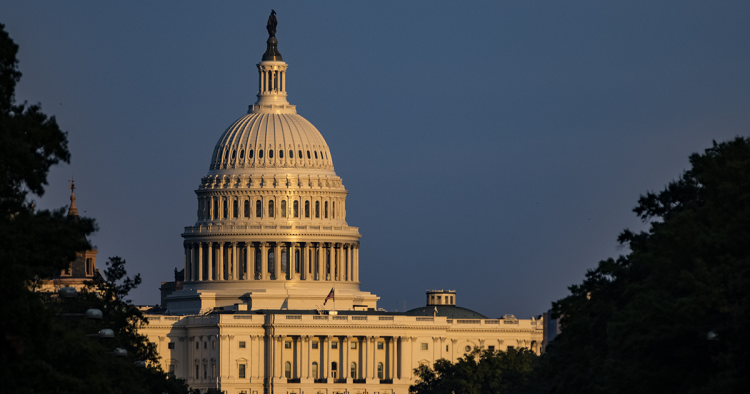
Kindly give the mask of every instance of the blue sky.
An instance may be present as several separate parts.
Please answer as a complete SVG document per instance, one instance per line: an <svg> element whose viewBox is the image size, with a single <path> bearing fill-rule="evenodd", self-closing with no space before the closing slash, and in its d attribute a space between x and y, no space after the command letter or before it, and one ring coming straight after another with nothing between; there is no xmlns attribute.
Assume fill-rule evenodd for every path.
<svg viewBox="0 0 750 394"><path fill-rule="evenodd" d="M499 1L466 3L433 1L429 2L51 2L25 1L0 5L0 21L20 47L21 80L16 99L40 102L69 134L72 164L54 168L41 207L52 208L68 204L67 181L75 174L79 209L97 220L101 230L91 238L99 250L100 266L111 255L126 258L130 273L141 273L144 284L131 295L137 304L157 304L159 282L171 280L174 268L183 265L181 229L195 222L195 190L208 169L212 149L222 132L256 100L257 63L265 49L265 24L271 7L277 11L279 48L289 66L287 81L290 102L321 131L330 147L335 168L350 193L347 202L347 223L361 228L361 288L381 296L380 306L390 310L422 306L427 288L457 289L457 303L495 318L509 312L523 318L543 312L600 260L628 252L615 242L620 230L646 228L631 211L640 194L661 189L688 167L688 156L719 141L750 133L750 2L674 1L584 2Z"/></svg>

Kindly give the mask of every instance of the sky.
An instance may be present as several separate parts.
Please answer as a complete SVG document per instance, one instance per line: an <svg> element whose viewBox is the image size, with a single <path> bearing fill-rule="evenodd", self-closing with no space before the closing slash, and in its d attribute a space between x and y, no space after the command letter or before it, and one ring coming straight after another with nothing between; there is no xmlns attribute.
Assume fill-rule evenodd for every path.
<svg viewBox="0 0 750 394"><path fill-rule="evenodd" d="M160 282L170 281L183 264L182 229L196 222L196 188L208 170L211 153L221 134L256 101L257 65L265 49L267 19L272 7L277 12L279 49L289 66L287 80L290 103L320 130L330 148L335 169L348 191L347 222L361 230L360 271L361 288L381 296L378 307L398 311L424 306L426 289L456 289L458 305L495 317L510 314L525 318L543 313L601 260L629 252L615 241L622 229L648 229L632 212L641 194L662 189L689 167L689 155L736 136L750 136L750 1L715 1L544 2L540 1L287 2L152 2L26 1L0 3L0 21L20 48L18 56L22 78L16 93L17 101L39 102L68 134L72 163L52 168L46 193L36 198L39 208L51 209L69 205L68 181L75 176L78 211L97 220L99 231L90 238L97 249L100 269L111 255L125 258L129 274L140 273L144 283L130 294L136 304L158 304Z"/></svg>

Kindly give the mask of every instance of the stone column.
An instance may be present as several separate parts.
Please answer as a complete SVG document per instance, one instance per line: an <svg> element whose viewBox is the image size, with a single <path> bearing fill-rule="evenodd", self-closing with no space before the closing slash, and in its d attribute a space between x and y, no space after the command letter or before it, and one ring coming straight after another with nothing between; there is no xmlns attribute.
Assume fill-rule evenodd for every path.
<svg viewBox="0 0 750 394"><path fill-rule="evenodd" d="M267 273L268 269L268 252L267 248L269 247L269 244L265 242L261 242L260 247L261 245L261 268L260 279L263 279Z"/></svg>
<svg viewBox="0 0 750 394"><path fill-rule="evenodd" d="M203 263L202 242L200 242L197 249L198 257L197 261L198 267L196 271L197 276L197 280L200 281L204 280L203 266L202 261Z"/></svg>
<svg viewBox="0 0 750 394"><path fill-rule="evenodd" d="M300 254L299 262L296 257L297 255L297 247L300 245L291 241L289 250L290 268L290 279L299 280L302 273L303 266L302 262L301 249ZM297 272L297 267L298 267L300 272Z"/></svg>
<svg viewBox="0 0 750 394"><path fill-rule="evenodd" d="M286 337L284 336L280 336L279 339L280 345L279 350L280 348L279 357L279 364L280 378L286 378L285 371L285 364L284 359L285 347Z"/></svg>
<svg viewBox="0 0 750 394"><path fill-rule="evenodd" d="M355 274L354 279L354 281L359 281L359 244L356 244L354 248L353 253L354 257L353 258L353 270Z"/></svg>
<svg viewBox="0 0 750 394"><path fill-rule="evenodd" d="M350 377L350 364L349 359L350 347L349 343L351 336L344 336L342 341L343 347L342 351L343 355L343 360L342 364L343 364L342 378L346 379L345 382L351 382Z"/></svg>
<svg viewBox="0 0 750 394"><path fill-rule="evenodd" d="M217 280L222 281L225 279L224 276L224 261L225 263L224 254L224 242L222 241L223 242L219 242L218 254L217 259Z"/></svg>
<svg viewBox="0 0 750 394"><path fill-rule="evenodd" d="M189 257L189 253L188 244L184 242L184 272L183 270L184 276L184 280L186 283L189 279L189 263L190 265Z"/></svg>
<svg viewBox="0 0 750 394"><path fill-rule="evenodd" d="M324 242L318 242L318 262L317 260L318 268L318 281L326 281L326 274L325 265L326 265L324 253Z"/></svg>
<svg viewBox="0 0 750 394"><path fill-rule="evenodd" d="M281 272L281 247L280 242L276 242L275 244L274 251L274 280L278 280L282 279L280 272Z"/></svg>
<svg viewBox="0 0 750 394"><path fill-rule="evenodd" d="M391 346L392 350L389 358L391 362L390 361L389 372L390 376L388 377L392 380L396 380L395 372L396 374L396 354L397 348L396 337L391 337Z"/></svg>
<svg viewBox="0 0 750 394"><path fill-rule="evenodd" d="M361 359L362 361L361 369L362 371L362 379L369 379L369 364L368 359L370 352L370 344L369 337L364 337L362 342L363 348L361 349L362 355Z"/></svg>
<svg viewBox="0 0 750 394"><path fill-rule="evenodd" d="M330 335L326 337L328 343L327 346L327 353L325 359L325 378L330 380L331 376L331 345L332 335L331 337Z"/></svg>
<svg viewBox="0 0 750 394"><path fill-rule="evenodd" d="M233 242L231 243L232 247L232 267L231 271L232 275L231 279L236 280L240 279L238 269L239 271L239 261L237 253L238 249L237 248L237 242Z"/></svg>
<svg viewBox="0 0 750 394"><path fill-rule="evenodd" d="M207 264L207 280L212 281L213 279L213 269L212 265L213 255L213 243L208 241L207 250L208 259Z"/></svg>
<svg viewBox="0 0 750 394"><path fill-rule="evenodd" d="M304 244L301 244L300 255L300 269L301 279L309 280L309 272L312 272L309 266L308 256L309 250L309 242L305 242Z"/></svg>
<svg viewBox="0 0 750 394"><path fill-rule="evenodd" d="M246 242L243 247L244 270L244 279L246 280L250 280L250 275L251 271L249 267L250 267L250 262L249 255L250 247L249 247L247 242Z"/></svg>
<svg viewBox="0 0 750 394"><path fill-rule="evenodd" d="M378 364L377 357L377 350L378 337L374 335L371 339L373 343L373 361L372 365L373 377L376 381L379 379L377 372L377 362Z"/></svg>

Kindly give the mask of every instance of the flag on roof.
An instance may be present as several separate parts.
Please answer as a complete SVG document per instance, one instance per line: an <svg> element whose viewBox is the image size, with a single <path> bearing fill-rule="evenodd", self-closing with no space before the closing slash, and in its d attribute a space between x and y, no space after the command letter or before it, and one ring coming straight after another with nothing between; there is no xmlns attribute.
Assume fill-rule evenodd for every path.
<svg viewBox="0 0 750 394"><path fill-rule="evenodd" d="M334 300L335 302L334 295L334 289L332 288L328 295L326 297L323 304L325 307L325 305L329 299Z"/></svg>

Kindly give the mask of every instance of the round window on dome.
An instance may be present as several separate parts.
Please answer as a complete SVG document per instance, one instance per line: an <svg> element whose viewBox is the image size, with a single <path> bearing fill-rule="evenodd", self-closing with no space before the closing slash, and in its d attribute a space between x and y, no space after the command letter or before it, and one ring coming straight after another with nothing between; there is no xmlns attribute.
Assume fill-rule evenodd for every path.
<svg viewBox="0 0 750 394"><path fill-rule="evenodd" d="M263 158L263 150L261 150L263 149L259 150L259 158Z"/></svg>
<svg viewBox="0 0 750 394"><path fill-rule="evenodd" d="M252 148L249 152L249 153L248 157L252 159L254 156L254 151Z"/></svg>
<svg viewBox="0 0 750 394"><path fill-rule="evenodd" d="M268 152L269 158L273 158L274 156L274 152L273 150L269 150L269 154Z"/></svg>
<svg viewBox="0 0 750 394"><path fill-rule="evenodd" d="M283 150L279 150L279 158L283 159L284 155L284 154Z"/></svg>
<svg viewBox="0 0 750 394"><path fill-rule="evenodd" d="M241 150L240 155L240 159L244 159L244 155L245 151L243 150Z"/></svg>
<svg viewBox="0 0 750 394"><path fill-rule="evenodd" d="M315 159L318 159L318 153L319 152L315 151L314 152Z"/></svg>
<svg viewBox="0 0 750 394"><path fill-rule="evenodd" d="M310 159L311 159L311 155L309 149L307 152L307 158Z"/></svg>
<svg viewBox="0 0 750 394"><path fill-rule="evenodd" d="M465 348L465 352L470 352L471 350L471 346L468 346L468 344Z"/></svg>
<svg viewBox="0 0 750 394"><path fill-rule="evenodd" d="M302 151L300 150L298 150L298 155L299 159L302 159L303 155L302 157Z"/></svg>

